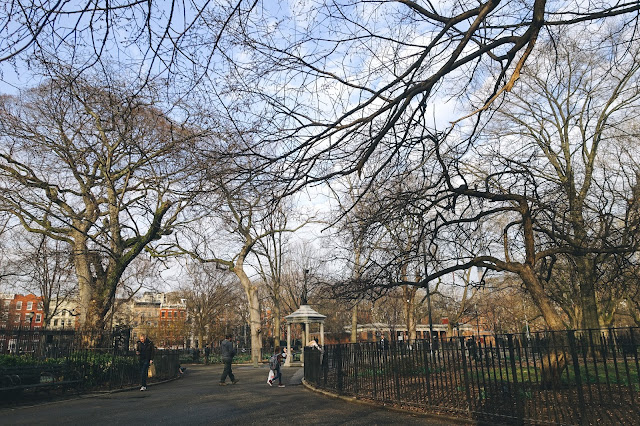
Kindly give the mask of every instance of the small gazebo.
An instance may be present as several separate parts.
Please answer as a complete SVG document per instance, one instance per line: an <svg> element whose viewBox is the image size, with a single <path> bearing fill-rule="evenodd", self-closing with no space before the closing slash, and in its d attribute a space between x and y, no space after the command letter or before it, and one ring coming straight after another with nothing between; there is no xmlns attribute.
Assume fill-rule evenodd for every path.
<svg viewBox="0 0 640 426"><path fill-rule="evenodd" d="M320 345L324 347L324 323L326 316L319 313L306 304L302 304L295 312L285 317L287 324L287 350L288 354L291 354L291 325L296 323L305 325L303 336L303 346L307 344L310 339L310 325L314 323L320 323ZM291 356L287 356L285 360L285 366L289 366L291 363ZM301 355L301 361L304 362L304 350Z"/></svg>

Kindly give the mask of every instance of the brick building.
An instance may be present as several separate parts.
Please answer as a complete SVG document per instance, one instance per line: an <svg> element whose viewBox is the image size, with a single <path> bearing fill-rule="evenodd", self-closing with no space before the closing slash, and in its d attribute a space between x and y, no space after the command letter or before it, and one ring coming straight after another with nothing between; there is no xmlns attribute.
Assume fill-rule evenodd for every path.
<svg viewBox="0 0 640 426"><path fill-rule="evenodd" d="M18 328L39 329L43 327L44 321L44 313L43 309L42 298L31 294L24 295L16 294L11 296L3 295L1 302L2 306L0 312L0 328Z"/></svg>
<svg viewBox="0 0 640 426"><path fill-rule="evenodd" d="M177 348L185 345L188 337L189 331L187 321L186 300L172 293L166 293L163 296L158 313L158 328L155 336L157 345L168 348Z"/></svg>

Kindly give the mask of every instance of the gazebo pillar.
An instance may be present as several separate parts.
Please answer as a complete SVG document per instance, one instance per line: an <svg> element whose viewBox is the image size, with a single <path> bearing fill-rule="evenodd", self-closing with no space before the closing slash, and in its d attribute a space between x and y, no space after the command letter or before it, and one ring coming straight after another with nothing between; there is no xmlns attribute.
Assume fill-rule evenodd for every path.
<svg viewBox="0 0 640 426"><path fill-rule="evenodd" d="M320 322L320 344L323 348L324 346L324 323L322 322Z"/></svg>
<svg viewBox="0 0 640 426"><path fill-rule="evenodd" d="M304 324L304 330L302 346L302 350L300 358L300 359L303 365L304 363L304 347L306 347L308 342L309 342L310 336L310 325L309 321L305 321Z"/></svg>
<svg viewBox="0 0 640 426"><path fill-rule="evenodd" d="M292 353L291 350L291 324L287 322L287 356L285 359L285 367L289 367L291 364Z"/></svg>

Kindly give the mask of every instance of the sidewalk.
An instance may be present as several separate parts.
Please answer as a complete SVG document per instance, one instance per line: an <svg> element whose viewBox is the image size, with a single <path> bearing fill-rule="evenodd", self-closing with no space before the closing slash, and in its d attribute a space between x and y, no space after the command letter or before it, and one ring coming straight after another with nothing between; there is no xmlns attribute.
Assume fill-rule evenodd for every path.
<svg viewBox="0 0 640 426"><path fill-rule="evenodd" d="M176 425L182 424L197 425L265 425L285 423L289 425L446 425L452 422L434 420L423 416L396 412L341 400L311 391L301 385L302 369L298 367L282 369L285 388L269 387L266 383L268 367L234 366L233 371L238 381L236 385L218 386L222 367L218 365L202 366L188 366L184 377L178 380L150 386L146 392L135 390L106 394L84 396L80 398L28 407L0 409L2 424L23 425L31 424L48 425L85 425L89 423L96 425L130 424L141 425L163 424Z"/></svg>

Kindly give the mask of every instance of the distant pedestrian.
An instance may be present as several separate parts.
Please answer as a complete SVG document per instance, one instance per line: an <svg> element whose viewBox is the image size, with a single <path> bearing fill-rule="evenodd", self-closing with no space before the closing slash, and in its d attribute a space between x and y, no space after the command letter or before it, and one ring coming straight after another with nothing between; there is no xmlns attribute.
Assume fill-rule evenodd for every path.
<svg viewBox="0 0 640 426"><path fill-rule="evenodd" d="M286 355L284 357L280 347L276 346L274 350L274 354L272 356L269 361L269 365L270 369L273 373L273 377L270 379L268 381L269 386L273 386L273 383L277 378L278 382L278 387L286 387L282 382L282 375L280 370L282 361Z"/></svg>
<svg viewBox="0 0 640 426"><path fill-rule="evenodd" d="M384 352L386 352L389 348L388 342L383 335L380 340L379 343L379 348Z"/></svg>
<svg viewBox="0 0 640 426"><path fill-rule="evenodd" d="M153 360L155 353L155 348L153 342L144 334L140 334L138 343L137 341L135 346L136 353L139 357L141 391L145 391L147 388L147 381L149 366L153 364Z"/></svg>
<svg viewBox="0 0 640 426"><path fill-rule="evenodd" d="M224 369L220 379L219 385L222 386L227 385L226 381L227 375L230 379L232 384L236 384L238 382L233 374L232 369L232 362L236 352L233 346L232 340L233 336L231 334L227 334L225 338L221 343L220 347L221 351L221 355L222 361L224 365Z"/></svg>
<svg viewBox="0 0 640 426"><path fill-rule="evenodd" d="M205 364L208 365L209 363L210 348L209 344L206 344L204 350L205 360Z"/></svg>

